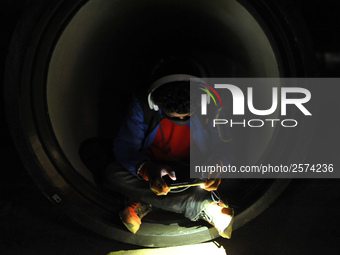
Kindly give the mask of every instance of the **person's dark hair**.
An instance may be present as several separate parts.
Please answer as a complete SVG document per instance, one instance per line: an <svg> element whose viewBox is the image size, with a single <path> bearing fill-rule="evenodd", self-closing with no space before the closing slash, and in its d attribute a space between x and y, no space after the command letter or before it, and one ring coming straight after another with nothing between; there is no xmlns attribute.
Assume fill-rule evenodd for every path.
<svg viewBox="0 0 340 255"><path fill-rule="evenodd" d="M170 113L186 114L190 112L190 81L176 81L178 82L173 82L165 84L156 89L152 94L152 98L153 102L159 106L161 110L166 111Z"/></svg>
<svg viewBox="0 0 340 255"><path fill-rule="evenodd" d="M161 86L152 92L152 98L153 102L157 105L164 111L181 114L186 114L190 112L190 81L176 81ZM202 77L203 73L202 69L198 63L189 56L169 56L159 60L161 61L157 64L152 72L152 82L162 77L174 74L186 74L198 77ZM191 106L191 110L193 110L193 106Z"/></svg>

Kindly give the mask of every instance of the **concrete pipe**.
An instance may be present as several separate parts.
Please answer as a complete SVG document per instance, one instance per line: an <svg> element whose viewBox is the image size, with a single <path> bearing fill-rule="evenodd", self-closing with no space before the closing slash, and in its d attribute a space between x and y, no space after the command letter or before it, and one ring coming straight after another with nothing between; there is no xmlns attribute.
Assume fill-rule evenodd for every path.
<svg viewBox="0 0 340 255"><path fill-rule="evenodd" d="M212 1L166 0L162 1L148 0L137 1L85 0L49 1L36 1L20 21L14 34L7 59L5 88L6 108L10 130L20 155L28 171L47 198L71 217L85 227L110 238L127 243L144 246L166 246L192 244L213 239L219 236L214 228L202 223L196 224L176 215L154 218L148 216L135 236L128 232L115 216L122 203L122 195L106 193L97 183L94 174L81 157L79 151L83 143L94 137L110 142L115 135L129 98L132 93L146 88L147 76L157 62L166 55L177 54L191 55L208 76L226 75L228 58L236 62L242 67L244 77L298 77L311 76L313 60L307 36L294 9L277 1L216 0ZM235 230L255 217L271 204L288 185L289 180L233 180L229 181L225 190L236 209ZM252 155L252 161L267 156L268 147L283 141L272 134L264 133L249 135L252 144L261 142L262 148ZM290 134L285 134L281 137L287 138ZM251 145L247 150L252 151ZM285 153L290 151L287 147Z"/></svg>

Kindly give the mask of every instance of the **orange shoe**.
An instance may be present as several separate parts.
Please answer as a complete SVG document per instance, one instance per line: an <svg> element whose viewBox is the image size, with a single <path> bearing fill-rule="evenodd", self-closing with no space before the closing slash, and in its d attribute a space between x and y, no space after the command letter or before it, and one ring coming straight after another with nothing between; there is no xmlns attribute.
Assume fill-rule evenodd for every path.
<svg viewBox="0 0 340 255"><path fill-rule="evenodd" d="M205 204L204 202L203 208L201 214L202 219L203 219L213 225L217 230L220 236L230 239L231 237L232 229L232 225L234 221L234 210L227 205L221 202L220 203L210 202L210 204L207 200Z"/></svg>
<svg viewBox="0 0 340 255"><path fill-rule="evenodd" d="M152 210L152 209L151 205L150 205L140 202L135 201L131 199L129 202L128 206L119 213L120 218L129 231L130 231L134 234L139 230L141 223L141 219Z"/></svg>

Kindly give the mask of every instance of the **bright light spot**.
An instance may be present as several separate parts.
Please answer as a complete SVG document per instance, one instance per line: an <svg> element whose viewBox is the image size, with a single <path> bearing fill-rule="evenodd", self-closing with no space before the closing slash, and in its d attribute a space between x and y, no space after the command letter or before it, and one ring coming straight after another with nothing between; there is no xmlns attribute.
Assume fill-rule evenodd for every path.
<svg viewBox="0 0 340 255"><path fill-rule="evenodd" d="M232 217L230 215L224 214L221 213L222 208L219 206L215 204L210 204L207 210L209 211L209 214L214 216L214 223L215 227L221 230L222 230L226 229L229 225L231 221Z"/></svg>
<svg viewBox="0 0 340 255"><path fill-rule="evenodd" d="M205 186L204 184L200 184L200 186L203 190Z"/></svg>

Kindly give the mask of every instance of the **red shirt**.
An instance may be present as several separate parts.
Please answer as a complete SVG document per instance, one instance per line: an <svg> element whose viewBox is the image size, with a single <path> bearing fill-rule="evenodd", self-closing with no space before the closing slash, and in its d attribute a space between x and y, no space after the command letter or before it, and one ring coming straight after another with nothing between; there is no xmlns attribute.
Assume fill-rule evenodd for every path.
<svg viewBox="0 0 340 255"><path fill-rule="evenodd" d="M148 150L147 155L153 160L159 160L170 161L188 159L190 156L190 128L186 125L181 126L176 124L172 122L168 119L165 118L161 120L160 125L154 140ZM162 137L164 133L164 138Z"/></svg>

